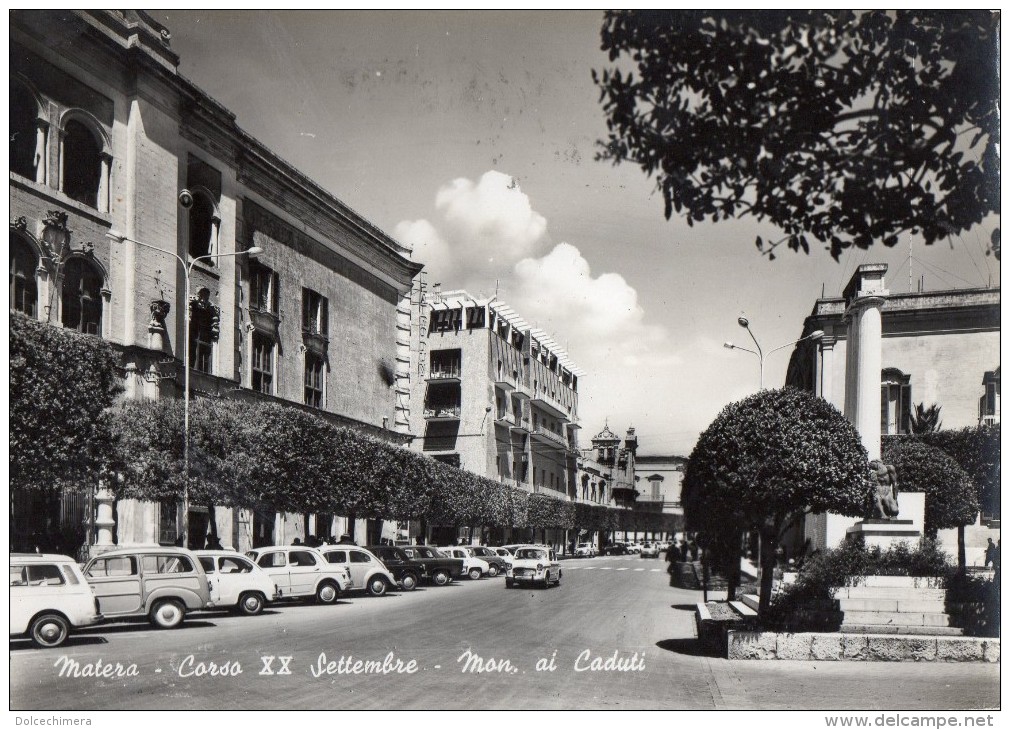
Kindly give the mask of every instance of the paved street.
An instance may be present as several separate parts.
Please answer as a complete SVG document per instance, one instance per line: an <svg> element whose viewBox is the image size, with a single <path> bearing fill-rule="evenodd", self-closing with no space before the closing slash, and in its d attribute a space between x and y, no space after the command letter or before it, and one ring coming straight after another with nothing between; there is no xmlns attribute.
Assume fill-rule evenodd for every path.
<svg viewBox="0 0 1010 730"><path fill-rule="evenodd" d="M11 709L313 709L494 708L545 709L725 709L768 708L917 710L998 707L999 665L776 662L736 662L696 655L692 608L701 593L669 588L665 562L626 556L566 561L560 588L505 590L502 577L376 598L350 596L333 606L286 604L253 618L211 613L188 621L182 629L156 632L144 624L103 626L76 637L61 649L42 651L20 642L11 643ZM135 677L58 676L74 669L68 660L77 661L79 673L100 659L103 665L135 665ZM242 669L238 676L195 676L202 662ZM278 674L285 660L273 659L273 675L261 675L263 656L289 657L290 674ZM368 674L359 660L381 662L392 652L387 674ZM624 671L590 671L616 652ZM465 662L478 655L484 663L484 672L465 672ZM416 672L396 673L396 659L404 670L415 660ZM536 671L538 659L546 666L553 659L555 671Z"/></svg>

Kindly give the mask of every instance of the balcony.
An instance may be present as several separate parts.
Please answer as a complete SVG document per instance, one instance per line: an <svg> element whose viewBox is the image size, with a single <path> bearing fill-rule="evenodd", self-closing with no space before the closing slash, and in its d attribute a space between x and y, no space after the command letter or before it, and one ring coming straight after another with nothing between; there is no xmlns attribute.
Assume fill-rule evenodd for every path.
<svg viewBox="0 0 1010 730"><path fill-rule="evenodd" d="M565 421L571 420L571 414L567 408L562 404L543 390L538 390L532 394L532 403L536 405L547 413L556 418Z"/></svg>
<svg viewBox="0 0 1010 730"><path fill-rule="evenodd" d="M523 435L529 434L531 431L530 421L528 416L513 416L512 431L518 434Z"/></svg>
<svg viewBox="0 0 1010 730"><path fill-rule="evenodd" d="M511 413L502 411L496 414L495 419L495 424L507 427L511 427L515 426L515 416Z"/></svg>
<svg viewBox="0 0 1010 730"><path fill-rule="evenodd" d="M562 447L563 449L567 449L569 445L565 438L561 435L554 432L540 425L533 426L532 435L541 442Z"/></svg>
<svg viewBox="0 0 1010 730"><path fill-rule="evenodd" d="M507 393L516 390L519 382L519 377L517 372L513 372L510 374L502 369L497 374L495 381L495 386Z"/></svg>
<svg viewBox="0 0 1010 730"><path fill-rule="evenodd" d="M459 420L461 411L460 405L446 405L444 406L426 406L424 409L424 418L429 421L448 421Z"/></svg>
<svg viewBox="0 0 1010 730"><path fill-rule="evenodd" d="M450 383L460 383L461 379L461 372L459 366L455 367L445 367L437 369L432 369L429 373L426 379L427 382Z"/></svg>

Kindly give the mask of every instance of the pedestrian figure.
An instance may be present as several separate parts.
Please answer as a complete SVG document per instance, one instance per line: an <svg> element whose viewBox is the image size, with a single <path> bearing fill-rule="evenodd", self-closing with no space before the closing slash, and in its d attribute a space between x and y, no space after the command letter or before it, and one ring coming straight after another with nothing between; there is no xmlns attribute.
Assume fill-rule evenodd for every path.
<svg viewBox="0 0 1010 730"><path fill-rule="evenodd" d="M682 540L679 547L680 557L682 562L687 562L689 555L689 549L686 540Z"/></svg>
<svg viewBox="0 0 1010 730"><path fill-rule="evenodd" d="M351 545L355 544L353 540L350 535L345 533L340 538L338 544L351 544Z"/></svg>
<svg viewBox="0 0 1010 730"><path fill-rule="evenodd" d="M692 562L696 562L698 560L699 548L696 542L692 540L689 546L691 557Z"/></svg>
<svg viewBox="0 0 1010 730"><path fill-rule="evenodd" d="M223 547L219 539L216 535L210 535L207 544L207 549L212 550L222 550Z"/></svg>
<svg viewBox="0 0 1010 730"><path fill-rule="evenodd" d="M301 546L302 542L300 538L296 537L295 537L292 543L292 546Z"/></svg>
<svg viewBox="0 0 1010 730"><path fill-rule="evenodd" d="M997 550L996 546L991 538L989 538L985 553L985 562L984 567L988 567L991 563L995 567L997 559Z"/></svg>

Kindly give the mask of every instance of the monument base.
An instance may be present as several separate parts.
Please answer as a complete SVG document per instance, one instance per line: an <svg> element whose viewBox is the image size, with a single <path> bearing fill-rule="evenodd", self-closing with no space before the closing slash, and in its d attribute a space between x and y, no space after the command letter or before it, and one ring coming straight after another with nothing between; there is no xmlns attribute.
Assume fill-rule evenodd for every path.
<svg viewBox="0 0 1010 730"><path fill-rule="evenodd" d="M922 536L922 532L917 527L912 520L889 519L868 519L857 523L846 530L846 539L855 539L861 537L867 547L876 546L885 551L899 542L907 542L911 548L917 543Z"/></svg>

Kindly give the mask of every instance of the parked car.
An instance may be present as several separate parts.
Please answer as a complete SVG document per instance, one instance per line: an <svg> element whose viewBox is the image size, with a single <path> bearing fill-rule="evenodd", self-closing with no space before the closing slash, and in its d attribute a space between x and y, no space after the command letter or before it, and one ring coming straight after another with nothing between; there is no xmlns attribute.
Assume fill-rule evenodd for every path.
<svg viewBox="0 0 1010 730"><path fill-rule="evenodd" d="M194 551L207 575L214 597L214 608L232 608L245 615L255 615L261 613L268 602L280 599L283 594L273 578L248 558L233 551L221 550L198 550Z"/></svg>
<svg viewBox="0 0 1010 730"><path fill-rule="evenodd" d="M626 555L630 553L625 543L621 542L614 542L604 547L603 551L603 555L611 556L612 555Z"/></svg>
<svg viewBox="0 0 1010 730"><path fill-rule="evenodd" d="M642 545L638 543L632 542L625 543L627 554L640 554L642 551Z"/></svg>
<svg viewBox="0 0 1010 730"><path fill-rule="evenodd" d="M436 549L430 546L424 545L420 546L406 546L401 549L412 559L422 564L424 568L423 578L438 586L443 586L449 584L456 578L465 575L464 568L464 563L463 559L450 558L444 555Z"/></svg>
<svg viewBox="0 0 1010 730"><path fill-rule="evenodd" d="M641 558L654 558L658 559L659 555L659 546L655 543L645 543L642 547L640 554Z"/></svg>
<svg viewBox="0 0 1010 730"><path fill-rule="evenodd" d="M494 549L483 546L468 546L468 549L473 556L488 563L489 567L488 575L491 577L504 574L511 560L507 560L500 556Z"/></svg>
<svg viewBox="0 0 1010 730"><path fill-rule="evenodd" d="M597 554L596 547L593 543L581 543L576 546L574 553L575 557L593 557Z"/></svg>
<svg viewBox="0 0 1010 730"><path fill-rule="evenodd" d="M152 546L121 547L88 560L83 572L99 600L104 618L114 620L145 617L157 628L177 628L189 612L215 607L208 578L197 556L189 550L177 547Z"/></svg>
<svg viewBox="0 0 1010 730"><path fill-rule="evenodd" d="M397 587L397 579L387 568L380 559L366 549L354 545L339 544L320 546L318 549L328 563L345 567L349 572L350 582L346 590L355 591L363 590L374 597L384 595L389 589Z"/></svg>
<svg viewBox="0 0 1010 730"><path fill-rule="evenodd" d="M412 559L399 547L385 545L387 546L368 546L367 549L374 555L381 560L403 590L411 591L416 588L424 573L424 565L418 561Z"/></svg>
<svg viewBox="0 0 1010 730"><path fill-rule="evenodd" d="M513 564L507 572L505 583L507 588L512 588L519 583L537 584L547 588L552 582L556 585L560 585L561 579L561 568L553 549L547 547L530 545L516 548Z"/></svg>
<svg viewBox="0 0 1010 730"><path fill-rule="evenodd" d="M9 620L11 637L28 636L37 647L52 648L62 645L73 630L98 623L102 618L99 600L72 557L62 555L42 554L10 554L10 567Z"/></svg>
<svg viewBox="0 0 1010 730"><path fill-rule="evenodd" d="M320 552L314 549L301 546L269 546L250 550L245 554L250 558L272 578L285 598L314 598L321 604L332 604L337 601L341 593L347 590L352 582L347 567L328 563Z"/></svg>
<svg viewBox="0 0 1010 730"><path fill-rule="evenodd" d="M490 547L489 549L494 552L505 561L507 565L511 565L514 558L513 554L507 548L503 547Z"/></svg>
<svg viewBox="0 0 1010 730"><path fill-rule="evenodd" d="M463 560L464 564L464 573L472 580L478 580L484 575L490 573L490 565L485 561L471 555L466 546L448 546L438 548L445 556Z"/></svg>

